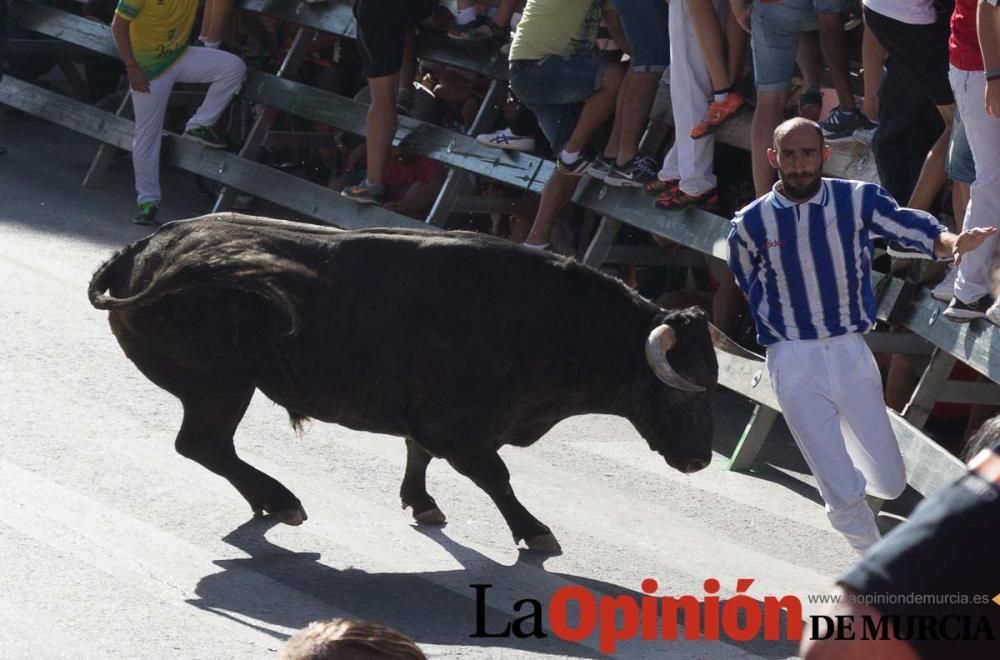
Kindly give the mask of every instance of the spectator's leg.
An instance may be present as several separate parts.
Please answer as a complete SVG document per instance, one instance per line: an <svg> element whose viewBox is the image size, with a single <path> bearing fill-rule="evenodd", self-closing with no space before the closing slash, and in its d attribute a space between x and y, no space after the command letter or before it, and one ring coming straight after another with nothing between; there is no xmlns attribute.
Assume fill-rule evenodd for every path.
<svg viewBox="0 0 1000 660"><path fill-rule="evenodd" d="M625 74L617 95L612 126L603 154L608 161L612 162L616 160L619 148L621 135L621 126L625 115L624 111L625 101L630 89L634 74L630 67Z"/></svg>
<svg viewBox="0 0 1000 660"><path fill-rule="evenodd" d="M618 143L618 148L616 161L618 165L625 165L637 154L639 141L647 123L659 80L664 70L652 71L632 71L632 80L622 107L623 115Z"/></svg>
<svg viewBox="0 0 1000 660"><path fill-rule="evenodd" d="M800 36L797 47L796 60L803 78L806 88L818 88L822 87L823 59L818 31L804 31Z"/></svg>
<svg viewBox="0 0 1000 660"><path fill-rule="evenodd" d="M714 3L703 0L685 0L689 17L688 28L694 32L701 50L703 61L709 73L712 91L716 93L722 93L730 91L734 83L724 51L721 23ZM672 45L676 31L672 24L677 13L670 2L671 27L670 32ZM736 31L745 34L736 24ZM672 55L671 62L677 62Z"/></svg>
<svg viewBox="0 0 1000 660"><path fill-rule="evenodd" d="M549 245L552 229L560 213L568 203L579 180L578 177L554 171L544 188L541 197L538 210L531 228L525 240L525 244L537 246Z"/></svg>
<svg viewBox="0 0 1000 660"><path fill-rule="evenodd" d="M951 80L975 164L976 178L970 189L970 198L963 224L963 230L979 227L994 227L1000 225L1000 120L987 114L985 107L986 89L985 73L960 71L953 68L951 72ZM955 296L965 303L972 302L984 294L992 293L992 274L997 246L997 239L994 235L976 251L963 254L955 287Z"/></svg>
<svg viewBox="0 0 1000 660"><path fill-rule="evenodd" d="M223 39L232 11L235 0L207 0L203 16L201 32L198 38L201 43L212 48L217 48Z"/></svg>
<svg viewBox="0 0 1000 660"><path fill-rule="evenodd" d="M396 110L396 98L398 87L399 73L369 79L371 99L367 116L367 171L366 178L368 183L379 186L383 185L384 173L393 136L395 132L397 119Z"/></svg>
<svg viewBox="0 0 1000 660"><path fill-rule="evenodd" d="M675 128L675 147L679 166L680 190L694 198L716 188L716 179L713 168L714 152L714 138L710 135L702 139L692 139L691 131L704 115L713 92L714 80L711 76L710 66L705 60L699 41L700 37L692 34L694 14L690 9L693 5L702 4L701 0L694 2L671 2L669 6L669 27L671 64L669 73L670 79L671 99ZM714 21L715 11L711 3L703 3L708 7Z"/></svg>
<svg viewBox="0 0 1000 660"><path fill-rule="evenodd" d="M595 131L610 117L616 103L618 91L624 77L625 72L623 67L617 64L608 64L604 69L599 88L586 100L575 127L564 147L565 151L578 152L586 148Z"/></svg>
<svg viewBox="0 0 1000 660"><path fill-rule="evenodd" d="M945 128L928 153L913 192L907 203L907 207L928 211L947 179L945 166L950 140L953 111L953 105L936 106L945 124Z"/></svg>
<svg viewBox="0 0 1000 660"><path fill-rule="evenodd" d="M132 157L137 195L137 203L158 202L161 198L159 179L160 153L163 125L169 98L175 79L175 66L157 78L150 80L148 93L131 92L135 119Z"/></svg>
<svg viewBox="0 0 1000 660"><path fill-rule="evenodd" d="M764 91L758 90L757 103L752 122L751 133L752 168L755 193L759 196L769 192L777 178L776 172L768 160L766 151L773 146L773 133L784 117L784 110L788 97L788 90L782 90Z"/></svg>
<svg viewBox="0 0 1000 660"><path fill-rule="evenodd" d="M749 36L739 25L733 13L729 11L725 11L726 16L725 33L727 44L727 67L730 80L735 84L742 78L745 66L747 44Z"/></svg>
<svg viewBox="0 0 1000 660"><path fill-rule="evenodd" d="M864 98L862 106L862 113L871 121L877 124L879 113L879 101L878 92L882 79L885 56L885 51L874 32L865 24L862 46L862 54L864 93Z"/></svg>
<svg viewBox="0 0 1000 660"><path fill-rule="evenodd" d="M829 68L833 84L838 96L839 107L842 111L854 113L856 109L850 83L850 74L847 49L846 36L840 11L817 13L817 19L821 46L824 59Z"/></svg>
<svg viewBox="0 0 1000 660"><path fill-rule="evenodd" d="M243 81L247 67L240 58L227 52L209 48L191 47L174 66L177 82L210 83L205 99L187 124L187 128L198 126L212 127L216 123Z"/></svg>

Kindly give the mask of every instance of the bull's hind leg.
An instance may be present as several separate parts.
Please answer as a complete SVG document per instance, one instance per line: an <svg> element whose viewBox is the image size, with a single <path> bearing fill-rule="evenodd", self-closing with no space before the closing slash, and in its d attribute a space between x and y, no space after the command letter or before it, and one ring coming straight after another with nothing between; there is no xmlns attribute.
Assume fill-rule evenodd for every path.
<svg viewBox="0 0 1000 660"><path fill-rule="evenodd" d="M559 543L548 527L535 518L517 499L510 484L509 470L494 449L485 449L480 452L465 454L449 457L449 463L459 472L468 477L489 495L496 505L512 531L515 543L524 540L530 549L550 553L557 553L561 551Z"/></svg>
<svg viewBox="0 0 1000 660"><path fill-rule="evenodd" d="M235 450L233 435L251 400L254 389L251 384L228 387L221 387L182 398L184 413L183 423L175 441L175 448L179 453L227 479L249 503L255 515L267 512L285 524L298 525L308 518L300 502L290 491L275 479L251 466L239 458Z"/></svg>
<svg viewBox="0 0 1000 660"><path fill-rule="evenodd" d="M426 491L426 469L433 457L418 445L411 438L406 438L407 458L405 472L400 491L400 495L403 508L411 507L413 516L418 523L427 524L442 524L446 522L446 518L437 506L435 501Z"/></svg>

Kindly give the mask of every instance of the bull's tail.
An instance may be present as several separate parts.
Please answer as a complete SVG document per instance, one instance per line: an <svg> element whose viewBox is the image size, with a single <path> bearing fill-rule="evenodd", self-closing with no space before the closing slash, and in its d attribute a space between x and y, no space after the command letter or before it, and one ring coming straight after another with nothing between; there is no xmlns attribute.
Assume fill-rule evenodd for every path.
<svg viewBox="0 0 1000 660"><path fill-rule="evenodd" d="M261 296L284 315L290 324L289 334L295 334L299 327L299 314L296 296L291 292L298 289L296 282L316 280L316 273L305 265L278 252L259 234L241 231L231 226L204 228L177 222L172 231L165 227L154 235L125 247L99 268L92 278L88 291L90 302L95 308L107 310L133 309L153 304L166 296L196 289L217 288L236 290ZM117 297L109 290L126 291L137 284L142 287L129 295Z"/></svg>

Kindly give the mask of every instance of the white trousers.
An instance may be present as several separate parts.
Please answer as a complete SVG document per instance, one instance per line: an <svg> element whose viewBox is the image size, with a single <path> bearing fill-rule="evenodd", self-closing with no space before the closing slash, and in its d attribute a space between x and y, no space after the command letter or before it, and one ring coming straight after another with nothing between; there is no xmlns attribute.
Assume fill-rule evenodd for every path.
<svg viewBox="0 0 1000 660"><path fill-rule="evenodd" d="M781 341L768 347L766 365L787 424L817 482L831 523L860 554L880 538L874 515L864 498L866 492L882 499L895 499L906 487L905 467L885 407L881 379L874 357L861 335L853 333L829 339Z"/></svg>
<svg viewBox="0 0 1000 660"><path fill-rule="evenodd" d="M135 120L135 130L133 142L133 164L139 203L160 200L159 167L162 131L170 93L175 83L210 83L206 97L186 127L214 125L238 89L245 75L246 67L240 58L230 53L216 49L197 47L189 47L181 57L166 71L155 79L150 80L148 93L131 91Z"/></svg>
<svg viewBox="0 0 1000 660"><path fill-rule="evenodd" d="M1000 226L1000 119L989 116L985 109L985 71L971 72L959 70L952 66L949 75L957 105L964 124L976 169L976 179L971 188L970 200L963 223L963 230L980 227L991 227ZM992 293L992 271L997 245L997 236L993 235L980 248L962 255L955 286L955 296L968 304L983 295Z"/></svg>
<svg viewBox="0 0 1000 660"><path fill-rule="evenodd" d="M690 136L691 129L704 117L712 97L712 86L704 56L690 18L687 0L670 0L669 5L670 64L668 73L675 130L675 142L665 156L659 176L661 180L679 180L681 190L690 195L700 195L716 187L716 177L713 170L714 136L709 136L695 141ZM715 0L717 8L726 3Z"/></svg>

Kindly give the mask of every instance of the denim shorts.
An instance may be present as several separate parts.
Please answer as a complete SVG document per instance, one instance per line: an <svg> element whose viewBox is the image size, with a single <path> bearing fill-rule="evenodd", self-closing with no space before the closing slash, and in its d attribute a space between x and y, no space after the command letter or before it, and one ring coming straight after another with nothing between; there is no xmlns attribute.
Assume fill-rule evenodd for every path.
<svg viewBox="0 0 1000 660"><path fill-rule="evenodd" d="M634 72L664 72L669 64L668 8L665 0L614 0L614 4L618 11L624 32L631 50L630 65Z"/></svg>
<svg viewBox="0 0 1000 660"><path fill-rule="evenodd" d="M557 154L562 150L576 126L583 104L600 86L606 62L598 57L580 56L560 57L552 56L537 60L511 60L510 65L510 86L517 98L532 111L553 152Z"/></svg>
<svg viewBox="0 0 1000 660"><path fill-rule="evenodd" d="M752 9L751 30L751 44L756 86L759 91L780 91L788 88L794 71L799 33L818 30L816 14L843 11L849 4L849 0L754 0Z"/></svg>
<svg viewBox="0 0 1000 660"><path fill-rule="evenodd" d="M955 105L953 117L953 124L947 158L946 170L949 178L962 183L971 184L975 182L976 176L976 168L964 125L957 104Z"/></svg>

